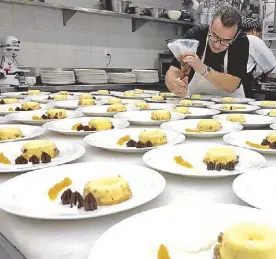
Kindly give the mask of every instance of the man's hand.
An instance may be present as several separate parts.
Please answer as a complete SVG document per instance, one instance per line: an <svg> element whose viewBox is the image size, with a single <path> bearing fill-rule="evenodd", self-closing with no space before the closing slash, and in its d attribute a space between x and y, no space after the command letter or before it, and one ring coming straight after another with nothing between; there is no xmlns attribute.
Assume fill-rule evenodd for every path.
<svg viewBox="0 0 276 259"><path fill-rule="evenodd" d="M187 52L184 54L184 58L183 61L188 63L195 71L196 72L202 74L205 72L206 68L202 61L200 59L195 53L191 52Z"/></svg>
<svg viewBox="0 0 276 259"><path fill-rule="evenodd" d="M176 78L173 83L173 92L177 95L181 97L184 97L186 95L188 88L188 77L185 77L184 80L179 79L181 78Z"/></svg>

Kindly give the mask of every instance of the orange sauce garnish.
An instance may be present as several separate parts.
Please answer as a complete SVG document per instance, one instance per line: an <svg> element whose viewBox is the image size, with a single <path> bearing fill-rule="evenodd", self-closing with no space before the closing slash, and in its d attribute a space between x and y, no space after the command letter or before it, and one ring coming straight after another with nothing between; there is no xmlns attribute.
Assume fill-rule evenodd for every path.
<svg viewBox="0 0 276 259"><path fill-rule="evenodd" d="M182 166L189 168L193 168L193 167L189 162L182 160L184 159L180 156L175 156L174 159L176 163Z"/></svg>

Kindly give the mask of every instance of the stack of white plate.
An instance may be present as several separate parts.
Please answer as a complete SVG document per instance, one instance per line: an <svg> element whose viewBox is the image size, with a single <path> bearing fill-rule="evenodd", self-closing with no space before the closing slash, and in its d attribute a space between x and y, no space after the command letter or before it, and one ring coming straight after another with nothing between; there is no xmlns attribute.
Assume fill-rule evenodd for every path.
<svg viewBox="0 0 276 259"><path fill-rule="evenodd" d="M108 82L113 83L136 83L136 78L135 74L131 73L107 73L108 78Z"/></svg>
<svg viewBox="0 0 276 259"><path fill-rule="evenodd" d="M107 75L105 71L106 70L88 69L74 69L75 72L77 80L79 83L90 84L103 84L107 83Z"/></svg>
<svg viewBox="0 0 276 259"><path fill-rule="evenodd" d="M137 82L140 83L155 83L159 82L158 71L156 70L133 70L132 73L134 73L136 76Z"/></svg>
<svg viewBox="0 0 276 259"><path fill-rule="evenodd" d="M42 83L50 85L61 85L74 84L75 82L75 76L73 71L42 71L41 73L41 77Z"/></svg>

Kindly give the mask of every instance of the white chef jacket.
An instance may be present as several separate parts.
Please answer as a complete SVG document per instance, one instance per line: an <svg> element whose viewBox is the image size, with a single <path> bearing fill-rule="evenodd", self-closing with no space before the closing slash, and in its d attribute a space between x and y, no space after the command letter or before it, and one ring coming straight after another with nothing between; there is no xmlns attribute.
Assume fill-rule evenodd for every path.
<svg viewBox="0 0 276 259"><path fill-rule="evenodd" d="M247 36L249 40L249 56L247 68L247 72L249 73L255 68L256 64L260 70L263 72L267 72L276 67L276 60L274 55L272 51L268 48L263 40L253 35L247 35Z"/></svg>

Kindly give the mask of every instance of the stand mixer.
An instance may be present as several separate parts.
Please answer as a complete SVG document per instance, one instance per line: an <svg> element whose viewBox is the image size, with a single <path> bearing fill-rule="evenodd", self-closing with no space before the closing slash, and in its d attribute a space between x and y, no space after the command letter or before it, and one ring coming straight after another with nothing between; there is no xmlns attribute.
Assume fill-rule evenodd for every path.
<svg viewBox="0 0 276 259"><path fill-rule="evenodd" d="M16 60L17 54L19 53L20 47L20 41L14 37L13 36L9 36L4 39L0 41L0 55L1 59L0 66L0 85L3 86L11 86L17 88L26 88L24 70L18 68L18 64Z"/></svg>

